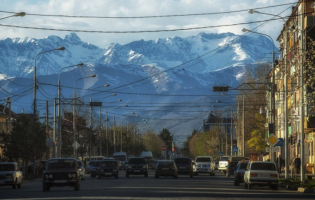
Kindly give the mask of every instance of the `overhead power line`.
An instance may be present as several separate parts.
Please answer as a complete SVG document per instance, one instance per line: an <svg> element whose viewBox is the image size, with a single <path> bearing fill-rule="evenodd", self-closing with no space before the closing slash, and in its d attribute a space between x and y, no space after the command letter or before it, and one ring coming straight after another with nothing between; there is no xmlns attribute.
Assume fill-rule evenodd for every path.
<svg viewBox="0 0 315 200"><path fill-rule="evenodd" d="M291 3L279 4L271 6L269 6L253 8L239 10L229 11L218 12L204 13L181 14L173 15L160 15L144 16L140 16L120 17L100 16L85 16L65 15L56 15L48 14L28 13L25 14L32 16L53 17L57 17L74 18L88 18L97 19L126 19L145 18L159 18L178 17L182 17L197 16L210 15L227 14L241 12L245 12L249 10L250 9L256 9L254 10L262 9L279 7L289 5L296 4L297 2L293 3ZM5 11L0 11L0 12L5 13L13 14L17 12Z"/></svg>

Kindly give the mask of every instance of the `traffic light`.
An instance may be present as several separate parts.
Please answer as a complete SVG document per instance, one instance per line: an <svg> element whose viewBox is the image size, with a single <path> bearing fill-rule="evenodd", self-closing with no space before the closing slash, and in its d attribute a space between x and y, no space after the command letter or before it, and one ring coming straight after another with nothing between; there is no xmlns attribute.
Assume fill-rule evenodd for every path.
<svg viewBox="0 0 315 200"><path fill-rule="evenodd" d="M175 148L172 148L172 152L174 153L175 152Z"/></svg>
<svg viewBox="0 0 315 200"><path fill-rule="evenodd" d="M210 148L209 150L209 154L211 152Z"/></svg>

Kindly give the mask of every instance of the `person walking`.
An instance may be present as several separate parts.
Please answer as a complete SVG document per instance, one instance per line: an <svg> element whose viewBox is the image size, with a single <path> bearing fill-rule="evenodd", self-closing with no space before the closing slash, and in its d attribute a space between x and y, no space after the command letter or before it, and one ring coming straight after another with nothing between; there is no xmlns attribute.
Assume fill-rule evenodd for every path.
<svg viewBox="0 0 315 200"><path fill-rule="evenodd" d="M297 155L294 161L294 165L296 173L297 174L301 173L300 172L300 166L301 162L299 157Z"/></svg>

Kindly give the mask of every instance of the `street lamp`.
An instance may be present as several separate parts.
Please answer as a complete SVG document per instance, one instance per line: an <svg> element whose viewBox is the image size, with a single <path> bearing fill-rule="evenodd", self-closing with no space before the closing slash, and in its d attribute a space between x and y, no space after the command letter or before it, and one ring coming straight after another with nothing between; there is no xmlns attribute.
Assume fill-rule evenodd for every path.
<svg viewBox="0 0 315 200"><path fill-rule="evenodd" d="M116 153L116 139L115 126L116 126L115 121L115 113L114 116L114 134L113 138L114 142L114 153ZM114 110L118 108L124 107L128 107L128 105L123 105L125 106L122 106L114 108ZM123 101L121 99L118 100Z"/></svg>
<svg viewBox="0 0 315 200"><path fill-rule="evenodd" d="M288 117L287 113L288 107L287 96L288 92L287 79L287 69L286 65L287 59L284 59L285 72L284 85L285 86L284 90L285 109L284 107L285 112L284 119L284 123L285 131L284 129L285 143L285 179L288 179L289 177L289 159L288 140L289 142L288 135ZM286 22L284 18L278 15L260 12L253 9L251 9L248 11L250 14L257 13L267 15L274 16L278 17L282 19L284 23L284 53L283 57L286 57L287 53L287 29ZM301 177L301 181L303 179L304 175L302 173ZM303 171L301 169L301 173L304 172L304 168Z"/></svg>
<svg viewBox="0 0 315 200"><path fill-rule="evenodd" d="M77 66L84 66L84 63L78 63L78 64L70 66L65 67L63 68L59 71L58 80L58 141L59 145L57 147L57 153L58 157L61 157L61 148L60 144L61 140L61 114L60 110L61 106L60 107L61 103L60 98L61 93L60 82L61 71L67 68L69 68ZM55 141L55 137L53 140Z"/></svg>
<svg viewBox="0 0 315 200"><path fill-rule="evenodd" d="M33 112L35 118L36 115L36 91L37 87L36 82L36 60L38 56L44 53L47 53L53 51L61 50L61 51L65 50L65 47L58 47L58 48L46 51L41 52L36 55L34 63L35 64L34 67L34 98L33 96L34 100L34 105Z"/></svg>
<svg viewBox="0 0 315 200"><path fill-rule="evenodd" d="M27 14L24 12L18 12L20 13L16 13L13 15L1 18L0 19L0 20L12 17L16 17L21 16L19 17L23 17Z"/></svg>
<svg viewBox="0 0 315 200"><path fill-rule="evenodd" d="M73 105L73 135L74 143L76 142L75 135L75 125L76 127L75 118L75 114L76 116L75 109L76 99L75 86L77 81L82 80L88 78L94 78L96 77L95 73L94 75L92 75L85 77L77 79L74 84L74 89L73 96L74 100ZM74 147L74 158L76 158L76 153L75 155L76 150Z"/></svg>
<svg viewBox="0 0 315 200"><path fill-rule="evenodd" d="M275 87L274 89L275 83L275 61L274 42L271 36L269 36L269 35L257 32L243 28L242 31L245 32L250 32L266 36L271 40L273 45L272 46L273 50L272 55L272 76L271 93L270 97L271 107L271 114L272 119L273 133L275 133ZM270 154L274 156L272 156L272 161L275 162L275 154Z"/></svg>

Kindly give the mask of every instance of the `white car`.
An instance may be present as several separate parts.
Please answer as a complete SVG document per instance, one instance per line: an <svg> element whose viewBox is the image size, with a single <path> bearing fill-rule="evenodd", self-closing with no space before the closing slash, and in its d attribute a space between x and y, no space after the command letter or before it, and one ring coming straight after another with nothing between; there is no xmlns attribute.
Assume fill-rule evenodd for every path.
<svg viewBox="0 0 315 200"><path fill-rule="evenodd" d="M197 158L196 156L195 163L195 168L193 169L194 171L194 175L198 175L200 173L207 173L211 176L214 176L214 172L211 167L211 162L212 158L209 156L198 156Z"/></svg>
<svg viewBox="0 0 315 200"><path fill-rule="evenodd" d="M83 180L84 182L85 178L85 169L83 165L81 160L77 160L78 165L80 168L80 174L81 180Z"/></svg>
<svg viewBox="0 0 315 200"><path fill-rule="evenodd" d="M271 162L259 161L254 161L248 163L244 176L245 188L250 189L255 185L264 186L268 186L274 190L278 190L278 184L279 176L275 163Z"/></svg>
<svg viewBox="0 0 315 200"><path fill-rule="evenodd" d="M228 165L229 161L227 160L229 160L229 156L222 156L219 161L218 167L218 171L219 170L225 174L226 174L226 172Z"/></svg>

